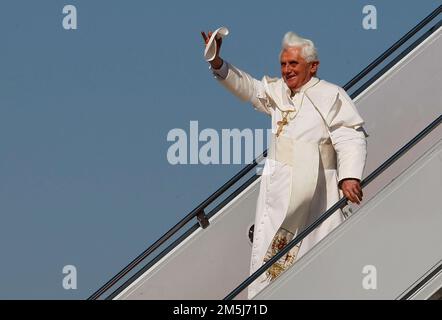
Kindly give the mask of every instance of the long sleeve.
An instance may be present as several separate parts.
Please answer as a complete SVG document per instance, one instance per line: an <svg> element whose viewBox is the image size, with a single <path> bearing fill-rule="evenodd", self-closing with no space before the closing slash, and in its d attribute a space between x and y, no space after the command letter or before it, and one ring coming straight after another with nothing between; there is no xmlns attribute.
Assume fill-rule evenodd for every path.
<svg viewBox="0 0 442 320"><path fill-rule="evenodd" d="M366 161L367 150L366 149L366 134L362 126L364 123L357 110L353 102L343 89L340 88L336 103L335 114L330 124L330 136L337 154L337 162L338 178L339 182L347 178L353 178L361 180Z"/></svg>
<svg viewBox="0 0 442 320"><path fill-rule="evenodd" d="M347 178L353 178L361 180L366 160L366 140L363 131L359 131L361 127L357 128L353 128L341 126L342 127L336 127L330 132L332 141L337 154L337 158L338 180L341 181Z"/></svg>
<svg viewBox="0 0 442 320"><path fill-rule="evenodd" d="M273 107L271 101L265 91L264 84L247 73L238 69L227 62L225 60L221 68L217 70L212 69L214 76L225 88L241 100L251 102L255 110L271 115L271 110Z"/></svg>

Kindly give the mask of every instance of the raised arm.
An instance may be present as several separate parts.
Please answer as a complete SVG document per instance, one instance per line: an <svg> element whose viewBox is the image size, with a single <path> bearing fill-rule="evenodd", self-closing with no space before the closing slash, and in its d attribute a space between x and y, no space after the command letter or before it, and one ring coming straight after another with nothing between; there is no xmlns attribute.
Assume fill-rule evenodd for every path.
<svg viewBox="0 0 442 320"><path fill-rule="evenodd" d="M227 89L241 100L251 102L254 108L258 111L271 115L272 104L271 104L270 100L266 94L264 84L247 73L237 68L223 60L220 56L220 50L222 43L222 37L216 40L217 48L215 58L209 62L213 73L216 79ZM201 33L207 46L207 44L212 34L210 31L207 36L204 32Z"/></svg>

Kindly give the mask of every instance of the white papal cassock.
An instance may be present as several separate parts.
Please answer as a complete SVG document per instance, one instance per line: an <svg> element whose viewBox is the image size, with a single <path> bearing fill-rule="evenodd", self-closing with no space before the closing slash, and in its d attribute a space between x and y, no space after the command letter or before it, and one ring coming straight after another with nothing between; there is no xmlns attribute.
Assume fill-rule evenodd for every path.
<svg viewBox="0 0 442 320"><path fill-rule="evenodd" d="M338 187L339 181L348 178L361 179L366 159L366 136L362 127L364 123L351 99L341 87L312 76L310 81L293 93L281 78L270 78L266 76L260 81L224 61L221 69L212 71L222 85L242 100L251 102L255 109L271 116L273 134L261 181L256 211L253 244L250 269L251 274L255 271L266 261L272 246L274 246L277 233L288 231L291 236L289 240L338 201L342 194ZM301 256L344 220L343 213L339 210L324 222L301 243L296 259ZM270 282L269 275L264 274L248 287L248 295L250 299ZM288 122L277 137L278 121L282 120L285 114Z"/></svg>

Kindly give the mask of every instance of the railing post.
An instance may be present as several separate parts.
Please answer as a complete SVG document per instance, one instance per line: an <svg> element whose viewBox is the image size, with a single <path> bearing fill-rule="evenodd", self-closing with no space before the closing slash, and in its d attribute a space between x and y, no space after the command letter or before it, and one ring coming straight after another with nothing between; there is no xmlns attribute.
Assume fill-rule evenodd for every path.
<svg viewBox="0 0 442 320"><path fill-rule="evenodd" d="M210 225L210 223L208 219L206 213L205 215L204 209L201 209L197 214L196 216L199 223L202 228L205 229Z"/></svg>

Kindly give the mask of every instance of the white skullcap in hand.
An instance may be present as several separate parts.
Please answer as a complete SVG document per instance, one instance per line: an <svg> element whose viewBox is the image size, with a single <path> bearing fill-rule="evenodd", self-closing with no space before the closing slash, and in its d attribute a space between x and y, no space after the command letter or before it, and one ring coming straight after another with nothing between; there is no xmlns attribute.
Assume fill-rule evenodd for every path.
<svg viewBox="0 0 442 320"><path fill-rule="evenodd" d="M206 46L204 53L204 57L207 62L208 62L212 61L215 57L217 48L215 39L218 39L226 36L229 34L229 30L225 27L221 27L219 28L213 32Z"/></svg>

